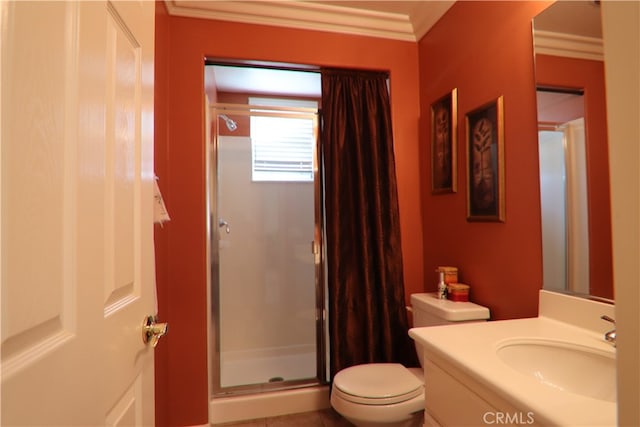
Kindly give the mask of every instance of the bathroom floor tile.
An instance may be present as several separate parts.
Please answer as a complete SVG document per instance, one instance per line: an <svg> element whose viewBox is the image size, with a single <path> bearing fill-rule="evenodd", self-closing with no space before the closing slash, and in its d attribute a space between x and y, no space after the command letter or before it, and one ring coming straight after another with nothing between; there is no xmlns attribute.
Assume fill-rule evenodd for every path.
<svg viewBox="0 0 640 427"><path fill-rule="evenodd" d="M215 424L211 427L352 427L352 424L347 421L338 414L333 409L329 408L321 411L285 415L276 417L254 420L220 424Z"/></svg>
<svg viewBox="0 0 640 427"><path fill-rule="evenodd" d="M313 427L324 427L320 415L316 412L308 412L310 413L294 414L281 416L267 419L266 422L266 427L290 427L295 425Z"/></svg>
<svg viewBox="0 0 640 427"><path fill-rule="evenodd" d="M320 410L320 411L292 414L275 417L247 421L218 424L214 424L210 427L353 427L353 425L331 408ZM410 427L422 427L423 423L423 414L421 413L415 416Z"/></svg>
<svg viewBox="0 0 640 427"><path fill-rule="evenodd" d="M211 427L266 427L266 419L258 419L254 420L237 422L221 423L212 424Z"/></svg>
<svg viewBox="0 0 640 427"><path fill-rule="evenodd" d="M317 412L322 420L322 427L353 427L353 425L345 419L334 410L331 408L321 411Z"/></svg>
<svg viewBox="0 0 640 427"><path fill-rule="evenodd" d="M213 427L352 427L354 426L331 408L320 410L320 411L286 415L275 417L246 421L211 425ZM415 415L411 427L422 427L423 423L423 418L422 413Z"/></svg>

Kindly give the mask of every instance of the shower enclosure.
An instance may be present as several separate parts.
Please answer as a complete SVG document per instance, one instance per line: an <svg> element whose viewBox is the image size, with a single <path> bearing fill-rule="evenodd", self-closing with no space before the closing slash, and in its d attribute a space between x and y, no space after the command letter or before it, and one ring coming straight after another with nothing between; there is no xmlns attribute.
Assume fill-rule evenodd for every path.
<svg viewBox="0 0 640 427"><path fill-rule="evenodd" d="M543 283L545 289L575 292L581 294L588 294L590 289L589 264L589 250L587 168L584 122L583 117L560 125L548 126L539 125L538 136L540 179L541 215L543 255Z"/></svg>
<svg viewBox="0 0 640 427"><path fill-rule="evenodd" d="M323 256L321 193L317 148L317 107L284 106L279 100L253 100L250 105L214 104L208 108L211 137L207 137L208 145L208 197L210 281L210 364L212 397L292 388L326 383L325 330L326 319Z"/></svg>

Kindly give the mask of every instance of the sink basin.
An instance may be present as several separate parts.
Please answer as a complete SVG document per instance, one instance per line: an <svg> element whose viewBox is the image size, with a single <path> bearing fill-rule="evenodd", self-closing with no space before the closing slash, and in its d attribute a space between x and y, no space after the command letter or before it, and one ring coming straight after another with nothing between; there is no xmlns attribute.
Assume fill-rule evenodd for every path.
<svg viewBox="0 0 640 427"><path fill-rule="evenodd" d="M515 339L504 341L498 346L497 355L504 363L519 372L534 379L547 386L595 399L616 402L616 367L614 354L588 347L557 341L538 339Z"/></svg>

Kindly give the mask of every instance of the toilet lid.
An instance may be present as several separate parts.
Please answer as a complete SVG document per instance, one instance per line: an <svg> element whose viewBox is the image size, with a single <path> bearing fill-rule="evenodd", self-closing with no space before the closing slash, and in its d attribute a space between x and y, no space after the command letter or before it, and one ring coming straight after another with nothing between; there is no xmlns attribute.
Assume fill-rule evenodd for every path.
<svg viewBox="0 0 640 427"><path fill-rule="evenodd" d="M353 366L342 370L334 376L334 387L338 389L343 398L357 403L372 404L390 404L405 401L417 396L423 392L423 383L403 365L394 363L380 363L378 364L366 364Z"/></svg>

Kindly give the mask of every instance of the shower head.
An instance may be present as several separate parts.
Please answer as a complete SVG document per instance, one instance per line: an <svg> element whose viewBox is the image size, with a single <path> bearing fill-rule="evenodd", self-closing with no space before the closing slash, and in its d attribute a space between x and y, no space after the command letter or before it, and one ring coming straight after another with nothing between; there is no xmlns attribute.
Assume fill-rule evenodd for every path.
<svg viewBox="0 0 640 427"><path fill-rule="evenodd" d="M231 119L227 116L223 114L220 114L219 117L223 119L228 129L233 132L233 131L237 130L237 123L233 120Z"/></svg>

